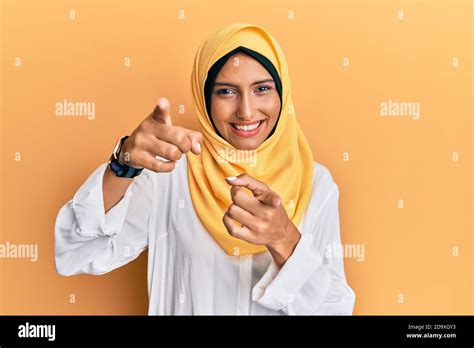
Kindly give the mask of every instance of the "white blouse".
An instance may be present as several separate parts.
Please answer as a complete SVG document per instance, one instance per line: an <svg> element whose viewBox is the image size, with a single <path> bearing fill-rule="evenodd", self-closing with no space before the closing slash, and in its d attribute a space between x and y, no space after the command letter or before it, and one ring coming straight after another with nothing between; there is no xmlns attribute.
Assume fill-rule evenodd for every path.
<svg viewBox="0 0 474 348"><path fill-rule="evenodd" d="M343 315L352 314L355 298L355 294L346 281L342 256L332 257L325 251L329 247L340 247L340 238L338 204L339 190L327 168L315 162L312 195L308 208L298 228L302 236L293 253L280 270L268 251L252 255L230 256L223 251L205 229L194 210L188 186L187 169L187 158L183 156L172 173L155 173L146 169L131 183L122 199L105 214L103 204L102 181L107 164L103 163L90 176L70 201L60 209L55 226L55 265L58 273L67 276L84 273L98 275L109 272L137 258L144 249L148 247L148 287L150 315L176 315L180 314L205 315L294 315L324 314Z"/></svg>

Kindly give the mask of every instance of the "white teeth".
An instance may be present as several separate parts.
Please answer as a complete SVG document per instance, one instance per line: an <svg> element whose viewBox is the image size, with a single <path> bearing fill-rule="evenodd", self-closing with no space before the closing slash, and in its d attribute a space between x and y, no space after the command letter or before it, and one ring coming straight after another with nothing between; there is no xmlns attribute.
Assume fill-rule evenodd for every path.
<svg viewBox="0 0 474 348"><path fill-rule="evenodd" d="M260 125L261 121L251 125L242 125L232 124L233 127L239 130L244 131L250 131L256 129Z"/></svg>

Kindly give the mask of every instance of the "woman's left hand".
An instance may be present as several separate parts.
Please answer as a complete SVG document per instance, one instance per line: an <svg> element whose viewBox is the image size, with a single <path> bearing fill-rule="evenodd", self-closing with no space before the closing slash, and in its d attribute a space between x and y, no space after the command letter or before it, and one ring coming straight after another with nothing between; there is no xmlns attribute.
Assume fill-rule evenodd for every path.
<svg viewBox="0 0 474 348"><path fill-rule="evenodd" d="M241 239L253 244L262 245L266 245L273 257L277 265L281 267L291 255L301 236L300 232L289 218L278 194L274 192L264 183L254 178L247 174L242 174L237 177L230 177L225 180L232 186L230 190L233 204L229 206L223 217L223 222L229 233L233 237ZM249 195L245 190L244 187L252 192L253 196ZM242 226L236 224L233 220L239 222Z"/></svg>

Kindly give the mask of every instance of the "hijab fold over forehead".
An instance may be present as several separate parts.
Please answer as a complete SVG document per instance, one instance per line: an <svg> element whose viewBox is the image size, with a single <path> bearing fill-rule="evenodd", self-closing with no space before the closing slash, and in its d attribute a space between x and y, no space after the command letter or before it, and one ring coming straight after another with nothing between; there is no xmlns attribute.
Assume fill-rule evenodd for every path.
<svg viewBox="0 0 474 348"><path fill-rule="evenodd" d="M225 210L231 205L230 187L224 178L245 173L265 183L281 197L288 216L298 228L307 207L312 193L313 161L311 149L296 119L295 108L292 102L287 64L282 50L276 40L262 27L244 23L236 23L222 28L201 44L196 54L191 79L191 85L194 105L204 139L201 154L197 156L188 151L188 180L191 197L197 216L214 241L229 255L247 255L267 251L266 246L253 244L231 236L227 231L222 221ZM278 84L281 103L280 115L272 136L268 137L256 150L238 150L217 133L209 114L210 107L206 104L206 81L209 75L215 82L215 76L211 76L213 66L222 58L239 50L245 51L264 65ZM274 70L273 74L262 61ZM245 226L245 221L239 222Z"/></svg>

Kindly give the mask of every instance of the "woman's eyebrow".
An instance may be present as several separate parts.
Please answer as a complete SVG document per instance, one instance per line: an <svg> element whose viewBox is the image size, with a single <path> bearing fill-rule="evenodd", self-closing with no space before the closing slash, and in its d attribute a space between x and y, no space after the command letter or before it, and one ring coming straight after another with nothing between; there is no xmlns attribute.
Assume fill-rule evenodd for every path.
<svg viewBox="0 0 474 348"><path fill-rule="evenodd" d="M236 85L231 83L223 82L216 82L215 81L214 86L225 86L240 87ZM254 85L267 82L274 82L274 80L272 79L266 79L264 80L260 80L252 83L251 85Z"/></svg>

